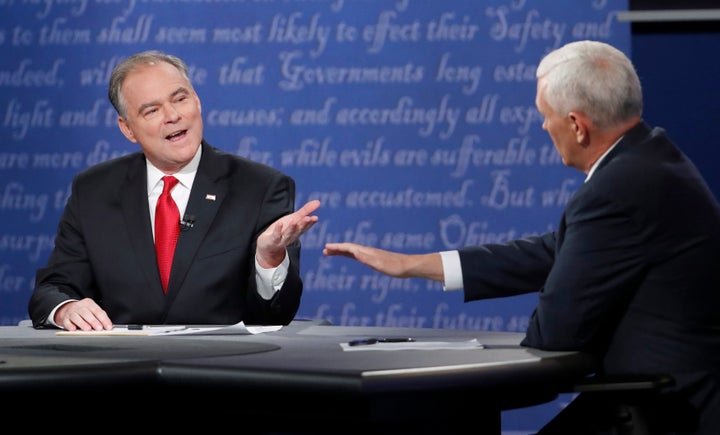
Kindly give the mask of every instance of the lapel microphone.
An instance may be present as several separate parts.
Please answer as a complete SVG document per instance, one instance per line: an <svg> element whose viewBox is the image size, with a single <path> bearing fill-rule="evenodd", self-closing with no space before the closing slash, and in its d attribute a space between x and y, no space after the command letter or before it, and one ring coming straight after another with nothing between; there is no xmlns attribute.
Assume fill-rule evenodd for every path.
<svg viewBox="0 0 720 435"><path fill-rule="evenodd" d="M187 231L193 227L195 223L195 219L194 215L188 214L187 214L181 219L180 223L180 227L181 231Z"/></svg>

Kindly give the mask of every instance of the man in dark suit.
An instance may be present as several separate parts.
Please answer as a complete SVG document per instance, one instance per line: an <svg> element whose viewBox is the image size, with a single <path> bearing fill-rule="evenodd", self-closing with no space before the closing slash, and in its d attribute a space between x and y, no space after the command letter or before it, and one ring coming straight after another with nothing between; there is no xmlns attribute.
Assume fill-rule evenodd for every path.
<svg viewBox="0 0 720 435"><path fill-rule="evenodd" d="M130 57L114 68L107 93L118 114L118 126L127 139L140 145L143 151L99 164L79 174L73 182L72 192L61 219L53 251L46 267L37 271L36 286L29 302L29 314L35 327L59 327L70 330L110 329L115 324L237 324L287 324L294 318L301 300L302 284L299 272L300 236L316 222L319 202L313 200L294 212L295 180L268 166L222 152L204 141L200 100L188 78L187 66L180 58L151 50ZM177 244L171 253L169 278L161 279L154 243L157 204L168 174L178 181L171 192L176 217L170 226Z"/></svg>
<svg viewBox="0 0 720 435"><path fill-rule="evenodd" d="M686 404L700 434L718 434L720 430L720 206L693 164L659 128L652 128L642 120L642 93L639 79L630 60L621 51L601 42L585 41L570 43L548 54L537 67L537 109L544 117L543 128L548 132L565 164L587 174L586 180L567 204L556 231L507 243L468 247L455 251L416 255L406 255L349 243L327 243L324 254L349 256L391 277L420 277L442 282L446 290L464 289L465 301L539 292L539 299L522 344L546 350L579 350L597 355L599 372L612 375L670 374L677 386L664 397L678 399L668 413L680 413ZM615 415L602 402L582 393L542 430L542 434L606 433ZM644 410L660 421L663 411L651 407ZM649 433L664 433L669 427L656 424Z"/></svg>

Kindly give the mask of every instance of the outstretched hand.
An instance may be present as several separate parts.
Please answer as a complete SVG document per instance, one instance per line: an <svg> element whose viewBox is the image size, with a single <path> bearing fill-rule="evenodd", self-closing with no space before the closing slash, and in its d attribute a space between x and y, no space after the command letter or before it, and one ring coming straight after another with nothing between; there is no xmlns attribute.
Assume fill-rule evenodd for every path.
<svg viewBox="0 0 720 435"><path fill-rule="evenodd" d="M346 242L344 243L327 243L322 253L327 256L344 256L355 260L368 266L377 271L390 276L402 278L407 277L405 261L409 258L406 254L402 254L353 243Z"/></svg>
<svg viewBox="0 0 720 435"><path fill-rule="evenodd" d="M301 235L311 228L318 220L318 216L311 215L318 210L321 204L319 200L311 200L305 204L295 212L282 217L270 225L257 239L256 258L259 264L264 268L270 268L277 267L284 259L287 246L293 243L299 239Z"/></svg>
<svg viewBox="0 0 720 435"><path fill-rule="evenodd" d="M410 278L417 277L444 282L444 274L440 253L418 254L404 254L348 242L342 243L327 243L322 253L327 256L344 256L355 260L370 267L376 271L389 276L399 278Z"/></svg>

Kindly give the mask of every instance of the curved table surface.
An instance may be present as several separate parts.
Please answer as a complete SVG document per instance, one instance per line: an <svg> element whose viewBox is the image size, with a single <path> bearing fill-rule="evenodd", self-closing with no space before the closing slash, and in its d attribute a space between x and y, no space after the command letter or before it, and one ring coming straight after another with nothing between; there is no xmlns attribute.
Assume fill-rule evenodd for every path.
<svg viewBox="0 0 720 435"><path fill-rule="evenodd" d="M0 327L0 392L32 396L71 392L80 396L112 391L116 394L152 395L160 400L188 402L200 397L220 415L227 410L229 419L241 411L269 421L283 421L295 428L299 421L307 419L313 426L320 421L333 425L350 420L374 424L393 422L405 425L412 419L418 432L430 427L449 432L457 425L466 425L468 416L486 419L490 432L499 431L500 411L548 402L569 384L594 370L592 358L579 352L551 352L519 346L524 334L486 331L416 328L333 326L310 321L295 321L277 331L251 335L103 336L57 336L55 330L36 330L28 326ZM410 337L416 340L399 350L382 350L387 346L370 345L348 349L348 341L372 337ZM417 348L429 342L451 346L477 340L483 347L429 350ZM241 408L226 401L227 395L243 399Z"/></svg>

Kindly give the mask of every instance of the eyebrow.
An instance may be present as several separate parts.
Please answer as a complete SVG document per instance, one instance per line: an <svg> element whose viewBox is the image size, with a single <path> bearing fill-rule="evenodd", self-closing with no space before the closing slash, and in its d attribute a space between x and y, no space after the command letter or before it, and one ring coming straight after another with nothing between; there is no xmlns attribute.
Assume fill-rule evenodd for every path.
<svg viewBox="0 0 720 435"><path fill-rule="evenodd" d="M138 114L140 114L147 108L158 105L158 101L150 101L152 102L148 102L141 105L138 110ZM188 94L189 94L189 89L185 87L181 86L171 93L171 98L183 93Z"/></svg>

